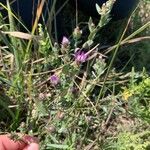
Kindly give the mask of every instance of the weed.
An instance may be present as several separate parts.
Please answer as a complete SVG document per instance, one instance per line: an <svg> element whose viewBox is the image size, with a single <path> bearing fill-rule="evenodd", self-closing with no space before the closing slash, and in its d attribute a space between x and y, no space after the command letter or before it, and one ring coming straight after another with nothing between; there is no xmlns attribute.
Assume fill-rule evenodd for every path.
<svg viewBox="0 0 150 150"><path fill-rule="evenodd" d="M96 40L98 36L110 20L110 12L114 3L114 0L109 0L101 7L96 4L96 8L101 17L96 25L90 17L87 27L89 31L84 36L84 30L78 23L73 31L72 36L68 37L64 36L61 43L54 42L44 25L40 24L37 26L37 20L36 20L32 33L24 33L15 30L15 22L11 21L14 16L9 7L9 2L7 6L9 9L9 25L4 24L0 19L0 111L1 115L0 120L0 130L2 133L9 132L14 133L19 132L39 137L41 149L66 149L70 150L79 149L134 149L149 149L149 144L148 131L144 131L145 125L138 130L139 122L142 121L149 124L149 116L150 80L149 75L144 69L143 73L134 71L123 72L126 67L126 64L119 70L114 64L116 58L121 59L117 56L120 51L120 47L124 46L128 43L133 43L138 40L140 41L136 36L140 34L149 27L150 22L146 22L131 34L126 36L126 32L129 25L129 20L126 27L118 38L119 39L115 45L107 47L102 47L101 43ZM130 47L135 51L134 45ZM122 132L128 127L127 132ZM37 33L36 31L36 26L38 27ZM124 55L124 52L120 54Z"/></svg>

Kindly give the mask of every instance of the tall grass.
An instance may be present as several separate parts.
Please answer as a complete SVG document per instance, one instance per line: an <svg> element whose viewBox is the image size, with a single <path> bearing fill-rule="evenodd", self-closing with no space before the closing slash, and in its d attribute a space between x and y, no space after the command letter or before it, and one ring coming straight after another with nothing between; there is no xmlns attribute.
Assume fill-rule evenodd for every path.
<svg viewBox="0 0 150 150"><path fill-rule="evenodd" d="M141 145L146 149L150 146L148 139L143 136L149 134L144 128L149 129L148 125L149 121L149 75L146 70L137 73L133 66L131 71L124 73L124 69L116 71L114 63L121 49L130 48L135 50L134 46L126 44L138 42L145 39L149 39L148 35L143 38L137 36L149 27L150 23L149 21L143 24L131 34L125 37L131 17L121 35L118 35L118 42L114 45L106 48L104 51L100 52L100 43L96 43L95 39L98 33L109 21L109 13L113 4L111 0L106 3L110 3L102 8L107 10L105 14L99 14L103 15L96 26L90 17L88 24L89 33L83 38L82 29L75 27L73 34L70 38L64 37L62 43L54 43L45 26L38 23L38 15L31 33L25 33L17 31L14 20L15 16L11 11L8 2L7 7L0 4L8 10L9 24L4 24L1 19L0 26L0 65L1 69L0 74L0 113L5 116L0 118L0 131L3 133L8 132L28 134L39 137L41 149L66 149L70 150L77 149L116 149L121 150L122 142L127 148L131 147L134 148L133 144L137 144L134 137L138 137L138 141L143 141ZM44 0L41 4L36 14L40 15ZM97 9L100 13L101 8L97 5ZM128 139L130 134L133 139ZM130 141L134 141L130 147ZM38 32L35 31L38 26ZM127 133L121 132L126 130Z"/></svg>

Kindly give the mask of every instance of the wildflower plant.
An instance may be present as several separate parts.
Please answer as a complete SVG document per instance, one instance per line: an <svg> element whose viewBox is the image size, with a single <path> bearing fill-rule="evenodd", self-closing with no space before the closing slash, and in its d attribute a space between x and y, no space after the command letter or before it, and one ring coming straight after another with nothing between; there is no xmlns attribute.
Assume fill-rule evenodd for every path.
<svg viewBox="0 0 150 150"><path fill-rule="evenodd" d="M126 108L123 107L129 100L133 96L142 95L141 93L145 92L145 88L149 88L149 79L144 79L141 83L125 89L124 92L120 92L124 84L130 80L129 77L125 77L124 73L118 73L114 68L112 69L109 64L110 59L105 52L99 50L101 43L96 43L95 40L97 33L111 20L110 12L115 2L114 0L109 0L101 7L96 4L96 8L100 16L99 21L96 25L90 17L88 24L89 34L86 35L86 38L82 38L84 31L79 25L76 26L71 36L69 37L63 36L61 42L59 43L50 38L46 28L42 25L38 25L38 31L37 35L31 35L32 38L27 40L14 38L10 35L6 36L5 32L0 30L0 41L4 41L0 47L1 60L0 63L0 114L1 112L1 105L9 117L5 117L0 123L0 131L4 132L1 126L5 126L8 132L11 131L17 131L26 134L30 134L34 136L38 136L40 142L41 150L50 149L66 149L70 150L77 149L98 149L102 147L108 139L106 138L115 136L111 131L111 126L117 119L119 115L126 114ZM147 101L147 96L149 94L149 90L147 90L144 97ZM132 36L125 39L123 42L128 42ZM14 44L14 40L8 40L10 39L14 39L18 42ZM140 31L147 27L145 25ZM4 103L4 99L9 102ZM117 128L118 128L118 125L113 125ZM112 49L116 48L116 45L112 48ZM125 90L130 92L129 94ZM141 111L145 113L147 111Z"/></svg>
<svg viewBox="0 0 150 150"><path fill-rule="evenodd" d="M132 78L129 86L128 86L129 88L125 87L123 92L122 95L123 100L127 101L128 104L129 102L129 108L132 114L140 118L144 121L150 123L150 105L150 79L148 75L143 71L144 72L140 74L133 71L131 74ZM141 81L139 83L138 80L140 77L141 79Z"/></svg>

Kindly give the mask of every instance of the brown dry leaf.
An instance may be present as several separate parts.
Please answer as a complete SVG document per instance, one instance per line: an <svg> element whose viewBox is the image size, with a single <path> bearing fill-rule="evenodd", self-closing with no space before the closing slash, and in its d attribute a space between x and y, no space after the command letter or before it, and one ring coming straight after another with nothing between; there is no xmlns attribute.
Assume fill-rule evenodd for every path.
<svg viewBox="0 0 150 150"><path fill-rule="evenodd" d="M17 31L13 31L11 32L2 32L5 34L12 35L10 36L16 37L22 39L30 40L36 37L32 35L27 33Z"/></svg>

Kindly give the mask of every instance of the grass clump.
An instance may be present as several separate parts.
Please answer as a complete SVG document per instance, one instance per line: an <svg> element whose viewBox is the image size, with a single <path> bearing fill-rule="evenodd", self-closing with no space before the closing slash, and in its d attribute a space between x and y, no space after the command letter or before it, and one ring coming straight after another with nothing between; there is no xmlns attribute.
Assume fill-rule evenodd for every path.
<svg viewBox="0 0 150 150"><path fill-rule="evenodd" d="M145 124L142 126L146 127L149 122L149 101L150 95L149 91L150 81L148 73L145 71L138 73L133 70L127 73L123 72L124 69L118 71L113 64L121 46L134 41L134 37L136 36L149 26L149 21L130 35L124 38L128 23L125 29L116 45L106 48L105 51L100 52L101 47L100 43L96 43L95 39L99 31L109 22L110 18L109 14L114 2L110 0L101 8L97 5L96 7L101 17L98 24L94 24L90 17L88 24L89 33L86 38L82 38L83 30L77 25L74 30L72 38L64 37L61 43L53 42L49 35L45 26L39 24L37 34L32 34L15 31L8 31L10 27L1 23L0 38L0 65L1 69L0 74L0 113L3 114L0 118L0 131L3 133L8 132L28 134L39 137L41 149L66 149L70 150L77 149L126 149L137 149L142 148L143 150L149 147L148 137L149 133L143 129L137 130L141 120L144 120ZM112 53L108 58L107 54L111 52Z"/></svg>

